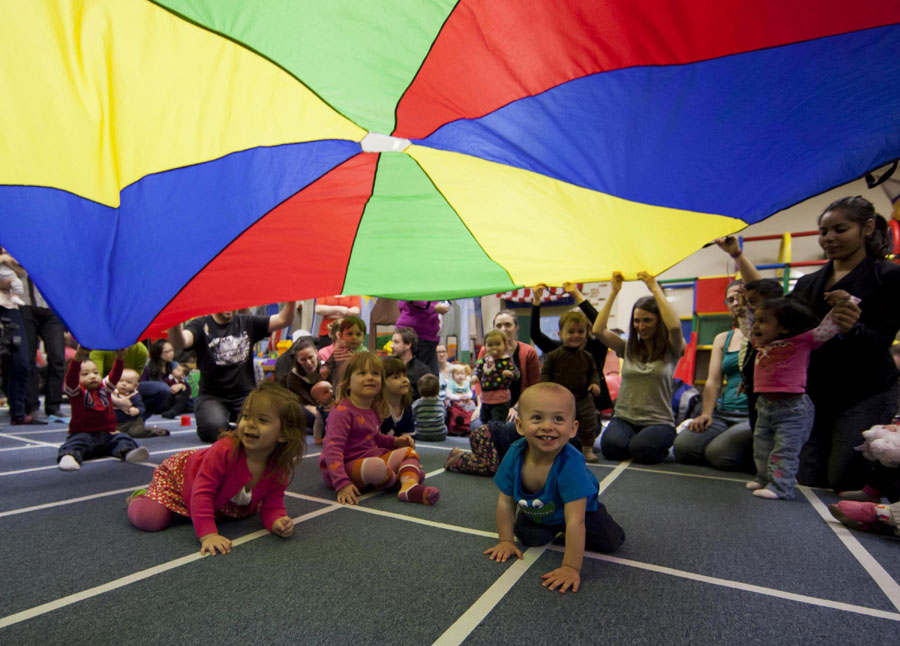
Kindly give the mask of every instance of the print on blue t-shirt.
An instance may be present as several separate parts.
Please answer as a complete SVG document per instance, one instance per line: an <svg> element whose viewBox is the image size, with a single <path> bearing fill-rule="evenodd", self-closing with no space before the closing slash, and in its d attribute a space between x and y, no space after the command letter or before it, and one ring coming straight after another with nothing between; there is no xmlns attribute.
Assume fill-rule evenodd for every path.
<svg viewBox="0 0 900 646"><path fill-rule="evenodd" d="M521 471L527 445L525 438L521 438L512 444L500 465L494 479L498 487L504 494L512 496L520 510L536 523L548 525L557 525L565 523L564 504L582 498L587 498L586 511L591 512L598 510L598 499L599 485L597 479L587 468L582 453L568 443L559 454L549 472L543 488L535 493L525 492L521 482Z"/></svg>

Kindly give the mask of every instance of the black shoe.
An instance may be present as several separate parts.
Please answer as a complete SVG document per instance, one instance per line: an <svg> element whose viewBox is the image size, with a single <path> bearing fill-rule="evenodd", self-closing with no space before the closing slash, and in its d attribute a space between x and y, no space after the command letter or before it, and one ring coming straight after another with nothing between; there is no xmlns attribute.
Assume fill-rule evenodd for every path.
<svg viewBox="0 0 900 646"><path fill-rule="evenodd" d="M56 416L57 417L61 416L61 412L59 407L53 407L55 408L51 408L45 409L45 413L48 417L52 417Z"/></svg>
<svg viewBox="0 0 900 646"><path fill-rule="evenodd" d="M149 425L145 425L145 429L150 432L153 437L168 436L170 435L170 430L156 426Z"/></svg>
<svg viewBox="0 0 900 646"><path fill-rule="evenodd" d="M160 416L166 419L174 419L176 415L172 412L170 411L167 411L160 413Z"/></svg>

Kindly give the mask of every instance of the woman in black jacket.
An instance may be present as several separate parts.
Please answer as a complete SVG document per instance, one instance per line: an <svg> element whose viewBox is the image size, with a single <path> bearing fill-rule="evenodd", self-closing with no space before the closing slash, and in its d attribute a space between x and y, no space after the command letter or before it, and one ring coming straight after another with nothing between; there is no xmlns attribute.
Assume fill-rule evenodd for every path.
<svg viewBox="0 0 900 646"><path fill-rule="evenodd" d="M863 443L862 432L874 425L890 423L896 411L900 396L899 373L888 351L900 327L900 267L885 259L893 248L886 221L867 199L857 196L840 199L830 204L818 218L819 242L829 262L819 270L799 279L790 295L804 301L821 319L830 308L824 298L825 292L843 290L861 299L858 306L850 304L838 308L834 314L842 332L812 353L808 373L807 392L815 405L815 421L811 436L802 453L798 482L812 486L827 486L838 491L861 489L871 474L872 465L854 448Z"/></svg>

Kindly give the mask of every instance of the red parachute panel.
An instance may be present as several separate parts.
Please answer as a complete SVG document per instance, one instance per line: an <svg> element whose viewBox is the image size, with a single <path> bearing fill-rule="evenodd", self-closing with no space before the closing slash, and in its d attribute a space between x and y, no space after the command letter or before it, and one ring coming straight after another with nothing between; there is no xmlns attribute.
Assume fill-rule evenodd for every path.
<svg viewBox="0 0 900 646"><path fill-rule="evenodd" d="M210 313L266 303L315 297L340 293L343 286L347 264L360 220L371 193L378 155L359 153L269 212L230 244L188 283L150 324L141 337L157 334L201 311ZM259 265L264 265L267 279L260 281Z"/></svg>
<svg viewBox="0 0 900 646"><path fill-rule="evenodd" d="M483 116L511 102L586 75L633 66L682 64L900 22L900 4L894 0L848 3L841 0L798 0L791 2L722 3L715 0L694 0L676 3L653 0L559 0L555 2L523 2L516 0L462 0L451 14L413 82L398 105L395 135L406 138L423 138L451 120Z"/></svg>

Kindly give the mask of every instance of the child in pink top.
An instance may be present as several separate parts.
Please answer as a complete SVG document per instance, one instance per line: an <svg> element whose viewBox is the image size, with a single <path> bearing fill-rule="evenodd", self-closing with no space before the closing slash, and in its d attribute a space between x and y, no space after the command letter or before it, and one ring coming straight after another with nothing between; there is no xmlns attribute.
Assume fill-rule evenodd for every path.
<svg viewBox="0 0 900 646"><path fill-rule="evenodd" d="M805 390L810 353L838 333L839 328L829 312L818 326L814 328L816 317L804 304L792 298L782 298L764 302L749 316L742 318L742 330L757 350L754 368L754 390L759 396L757 407L758 416L754 432L754 459L757 469L756 478L747 484L754 496L767 499L789 499L793 497L800 452L812 429L815 409ZM859 300L840 290L826 294L831 307L846 300Z"/></svg>
<svg viewBox="0 0 900 646"><path fill-rule="evenodd" d="M229 517L238 518L260 513L263 524L270 532L284 538L293 534L293 523L284 506L284 493L305 447L305 413L293 393L273 382L263 382L244 401L236 431L223 433L219 440L208 448L180 452L165 460L155 471L148 489L136 491L129 500L128 517L134 526L145 531L160 531L170 524L174 514L190 517L201 544L201 554L229 553L231 549L231 541L218 533L216 520Z"/></svg>
<svg viewBox="0 0 900 646"><path fill-rule="evenodd" d="M511 403L510 384L521 377L521 373L509 353L505 334L501 330L494 329L484 334L485 355L477 361L472 383L481 387L481 405L480 420L486 424L490 421L506 421Z"/></svg>
<svg viewBox="0 0 900 646"><path fill-rule="evenodd" d="M323 450L319 461L319 465L325 484L337 492L337 501L342 504L357 504L362 489L368 486L381 490L390 488L400 481L399 500L431 505L438 501L440 492L437 488L423 485L424 475L411 436L391 436L380 433L381 417L385 409L383 395L385 380L383 367L377 356L365 351L354 355L346 365L337 389L338 402L328 415Z"/></svg>

